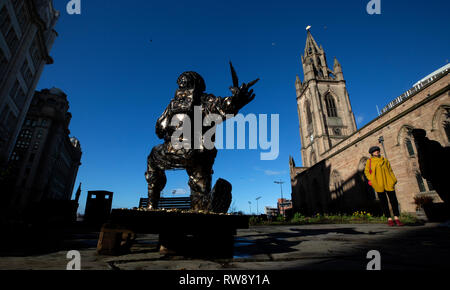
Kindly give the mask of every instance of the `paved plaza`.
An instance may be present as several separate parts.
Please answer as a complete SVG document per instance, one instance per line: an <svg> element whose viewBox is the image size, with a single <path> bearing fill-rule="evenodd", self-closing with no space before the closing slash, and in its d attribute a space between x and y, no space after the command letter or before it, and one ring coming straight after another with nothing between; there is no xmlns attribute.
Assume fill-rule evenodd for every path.
<svg viewBox="0 0 450 290"><path fill-rule="evenodd" d="M66 232L63 241L53 248L40 253L24 253L17 250L13 251L3 250L0 257L0 269L65 270L69 261L66 257L68 250L78 250L81 255L81 270L221 270L295 270L364 270L370 260L366 257L369 250L377 250L381 257L381 269L404 270L425 270L448 269L450 258L450 228L440 226L436 223L428 223L424 225L397 227L389 227L383 224L334 224L312 225L255 226L239 231L235 239L235 251L233 259L193 259L181 257L168 257L160 254L157 248L158 235L139 235L129 254L118 256L99 256L96 252L98 232L85 231L81 233Z"/></svg>

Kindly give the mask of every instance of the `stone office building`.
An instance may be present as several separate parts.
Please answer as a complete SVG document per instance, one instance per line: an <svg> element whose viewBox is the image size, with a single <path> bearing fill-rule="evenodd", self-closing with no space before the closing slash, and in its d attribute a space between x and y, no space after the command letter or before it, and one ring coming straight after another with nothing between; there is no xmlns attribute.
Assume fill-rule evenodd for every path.
<svg viewBox="0 0 450 290"><path fill-rule="evenodd" d="M54 8L51 0L0 0L0 169L8 160L12 152L32 99L37 84L45 64L54 63L49 53L57 34L54 29L59 13Z"/></svg>
<svg viewBox="0 0 450 290"><path fill-rule="evenodd" d="M71 198L82 154L80 143L75 137L69 137L69 125L72 115L68 112L69 106L66 94L59 89L53 88L36 92L13 151L10 162L14 179L15 190L11 199L10 208L22 210L33 204L49 200L70 200Z"/></svg>
<svg viewBox="0 0 450 290"><path fill-rule="evenodd" d="M424 128L429 138L437 141L444 146L450 146L450 122L449 73L450 65L445 66L418 82L409 90L394 100L384 108L379 116L357 131L356 124L340 63L335 58L333 70L329 69L323 48L318 45L308 30L304 54L301 59L303 64L304 78L303 82L297 77L295 84L296 88L301 142L301 154L304 167L297 167L293 158L289 160L292 191L293 210L308 214L331 212L351 212L364 209L377 213L376 196L372 188L368 185L363 172L369 156L368 149L372 146L378 145L383 148L382 154L388 157L398 180L396 189L401 211L415 213L414 197L419 194L431 194L436 201L440 201L431 184L421 177L418 165L417 152L413 138L409 133L412 128Z"/></svg>

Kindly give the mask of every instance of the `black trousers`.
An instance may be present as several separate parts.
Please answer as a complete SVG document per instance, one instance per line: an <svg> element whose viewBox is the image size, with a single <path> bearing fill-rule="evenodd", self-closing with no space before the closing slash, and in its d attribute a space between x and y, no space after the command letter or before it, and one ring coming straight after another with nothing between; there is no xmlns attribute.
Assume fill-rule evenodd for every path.
<svg viewBox="0 0 450 290"><path fill-rule="evenodd" d="M383 213L386 217L391 217L390 211L389 208L389 203L390 202L393 212L394 216L400 217L398 202L395 191L386 191L384 192L377 192L381 205ZM389 198L389 202L388 199L388 197Z"/></svg>

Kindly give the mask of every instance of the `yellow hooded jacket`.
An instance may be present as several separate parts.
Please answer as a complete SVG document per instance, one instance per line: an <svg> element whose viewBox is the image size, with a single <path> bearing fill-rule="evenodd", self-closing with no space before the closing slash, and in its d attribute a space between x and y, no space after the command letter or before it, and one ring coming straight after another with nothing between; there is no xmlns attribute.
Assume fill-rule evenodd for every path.
<svg viewBox="0 0 450 290"><path fill-rule="evenodd" d="M388 160L383 157L373 157L367 161L364 172L367 178L371 183L372 186L376 192L394 191L394 187L397 182L397 180L394 174L390 164ZM370 171L370 162L371 164L371 174Z"/></svg>

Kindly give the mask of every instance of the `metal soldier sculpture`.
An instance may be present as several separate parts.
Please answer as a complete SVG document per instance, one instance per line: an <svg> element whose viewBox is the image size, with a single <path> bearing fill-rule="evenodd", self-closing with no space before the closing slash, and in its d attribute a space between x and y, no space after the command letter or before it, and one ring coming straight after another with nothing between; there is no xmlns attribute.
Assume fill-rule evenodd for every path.
<svg viewBox="0 0 450 290"><path fill-rule="evenodd" d="M259 79L253 81L247 84L243 83L239 88L238 78L230 61L233 84L230 88L232 96L223 98L205 93L206 86L204 80L198 73L190 71L182 73L177 81L178 85L175 95L166 109L156 122L156 134L160 139L164 139L164 143L154 147L147 159L147 170L145 174L148 186L149 209L156 209L160 198L160 194L166 183L165 170L185 168L189 177L189 186L191 190L191 209L226 213L231 203L231 184L222 179L218 180L211 192L212 169L217 152L215 147L208 149L203 146L195 149L192 145L188 148L174 146L171 138L178 127L172 125L172 118L180 114L183 114L194 121L194 107L200 106L202 117L201 132L192 131L194 138L200 134L200 143L204 141L201 136L210 129L216 130L213 126L204 126L203 118L209 114L215 114L220 115L222 121L231 115L235 115L246 105L254 99L253 90L249 90ZM215 130L211 139L214 143ZM194 140L188 140L193 145Z"/></svg>

